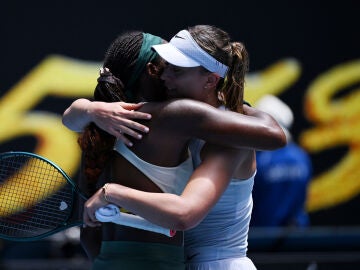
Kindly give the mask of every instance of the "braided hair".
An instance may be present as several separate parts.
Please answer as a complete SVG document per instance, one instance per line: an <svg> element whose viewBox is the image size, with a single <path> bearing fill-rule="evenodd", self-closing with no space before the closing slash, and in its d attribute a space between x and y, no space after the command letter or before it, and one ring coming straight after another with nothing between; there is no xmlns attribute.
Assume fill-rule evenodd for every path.
<svg viewBox="0 0 360 270"><path fill-rule="evenodd" d="M94 98L96 101L111 102L125 101L132 102L132 100L126 100L125 87L129 81L137 60L143 39L143 32L134 31L124 33L116 38L111 44L106 52L104 62L94 92ZM84 164L84 174L86 178L87 188L86 193L91 194L96 191L96 184L100 175L111 157L112 150L115 141L115 137L96 126L94 123L90 123L79 137L78 142L83 152ZM135 82L133 89L138 89Z"/></svg>

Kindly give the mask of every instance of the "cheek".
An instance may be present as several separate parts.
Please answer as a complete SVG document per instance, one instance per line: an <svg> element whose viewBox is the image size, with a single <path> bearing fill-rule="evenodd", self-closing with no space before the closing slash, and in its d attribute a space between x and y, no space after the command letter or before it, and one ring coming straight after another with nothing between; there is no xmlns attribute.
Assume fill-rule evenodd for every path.
<svg viewBox="0 0 360 270"><path fill-rule="evenodd" d="M192 83L193 84L188 84L186 85L181 89L179 91L184 98L188 98L197 100L201 100L202 98L202 92Z"/></svg>
<svg viewBox="0 0 360 270"><path fill-rule="evenodd" d="M187 97L191 97L191 95L195 92L196 86L192 80L181 80L177 82L176 86L177 90L185 96Z"/></svg>
<svg viewBox="0 0 360 270"><path fill-rule="evenodd" d="M186 88L192 92L196 91L196 92L200 91L203 87L203 83L201 78L195 77L186 77L188 78L184 78L180 83L179 81L179 85L181 85L181 88Z"/></svg>
<svg viewBox="0 0 360 270"><path fill-rule="evenodd" d="M205 80L203 76L198 76L195 74L190 73L182 76L175 77L173 80L168 80L172 83L167 85L169 86L173 86L174 90L175 88L180 97L181 96L185 98L189 98L198 100L202 98L201 97L203 93Z"/></svg>

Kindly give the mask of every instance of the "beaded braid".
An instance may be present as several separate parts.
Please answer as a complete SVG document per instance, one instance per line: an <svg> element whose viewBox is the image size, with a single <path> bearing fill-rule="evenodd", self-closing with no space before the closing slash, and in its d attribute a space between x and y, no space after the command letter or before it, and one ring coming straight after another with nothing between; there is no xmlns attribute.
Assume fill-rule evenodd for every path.
<svg viewBox="0 0 360 270"><path fill-rule="evenodd" d="M226 78L220 78L216 91L219 98L228 109L242 113L243 97L244 93L245 75L248 70L249 61L248 54L243 44L239 42L231 42L229 34L219 28L209 25L198 25L191 27L188 30L198 45L217 60L222 63L228 66L229 68Z"/></svg>
<svg viewBox="0 0 360 270"><path fill-rule="evenodd" d="M115 39L111 44L106 53L103 66L105 71L100 76L94 91L94 99L97 101L111 102L126 101L124 93L124 85L126 85L130 78L136 62L142 43L143 33L137 32L126 32ZM99 177L103 171L107 163L111 157L113 146L115 141L115 137L109 134L98 127L94 123L90 123L80 136L78 142L83 152L84 164L84 172L87 184L87 193L91 194L96 191L97 187L96 185Z"/></svg>

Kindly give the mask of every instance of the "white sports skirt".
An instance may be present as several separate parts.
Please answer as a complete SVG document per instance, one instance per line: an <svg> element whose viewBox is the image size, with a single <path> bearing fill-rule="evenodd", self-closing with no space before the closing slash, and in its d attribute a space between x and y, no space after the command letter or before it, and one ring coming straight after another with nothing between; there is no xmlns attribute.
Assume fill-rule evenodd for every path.
<svg viewBox="0 0 360 270"><path fill-rule="evenodd" d="M218 260L203 262L195 262L187 263L186 268L186 270L256 270L256 268L252 261L247 257L243 257L239 258L233 258Z"/></svg>

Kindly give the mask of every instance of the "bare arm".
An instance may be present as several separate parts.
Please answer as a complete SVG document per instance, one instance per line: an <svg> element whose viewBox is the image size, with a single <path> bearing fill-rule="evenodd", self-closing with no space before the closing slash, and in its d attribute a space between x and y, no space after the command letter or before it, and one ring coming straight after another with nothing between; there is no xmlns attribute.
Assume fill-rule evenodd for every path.
<svg viewBox="0 0 360 270"><path fill-rule="evenodd" d="M150 119L151 115L147 113L136 111L138 109L143 105L141 104L133 104L121 102L108 103L102 102L90 101L86 99L77 99L64 111L62 120L63 124L71 130L78 132L82 132L87 125L91 122L94 122L97 126L123 141L126 144L131 146L131 142L123 134L127 134L137 139L141 139L142 135L136 131L148 132L148 127L130 119Z"/></svg>
<svg viewBox="0 0 360 270"><path fill-rule="evenodd" d="M155 193L145 192L123 186L115 183L109 184L106 190L106 197L112 203L119 205L132 212L158 225L178 230L186 230L195 226L206 216L208 212L218 200L226 188L235 169L239 161L239 151L232 149L224 149L224 147L212 146L200 166L195 170L183 192L180 196L167 193ZM94 213L96 209L107 204L104 198L103 192L100 188L85 204L85 208L83 216L85 223L90 226L98 226L99 224L94 218Z"/></svg>
<svg viewBox="0 0 360 270"><path fill-rule="evenodd" d="M179 134L193 138L199 138L211 143L238 148L243 148L263 150L271 150L283 147L286 143L286 137L282 129L275 119L266 113L244 105L246 115L230 111L223 111L204 103L192 100L183 99L170 102L163 111L163 116L172 119L167 121L169 124L162 126L168 133Z"/></svg>
<svg viewBox="0 0 360 270"><path fill-rule="evenodd" d="M227 111L222 111L204 103L192 100L175 100L168 103L164 110L165 117L172 118L166 122L173 124L163 126L170 132L183 135L189 137L199 138L209 142L239 148L252 148L262 150L271 150L283 147L286 143L286 136L278 123L268 114L244 105L245 114L241 114ZM147 119L139 111L137 116L134 111L130 117L121 106L132 106L122 102L115 103L93 102L83 99L79 99L72 104L64 113L63 118L63 124L72 130L80 131L88 124L92 121L107 132L119 138L128 145L132 143L122 134L125 133L139 139L141 135L134 130L145 131L146 127L129 119ZM118 130L122 131L121 135Z"/></svg>

